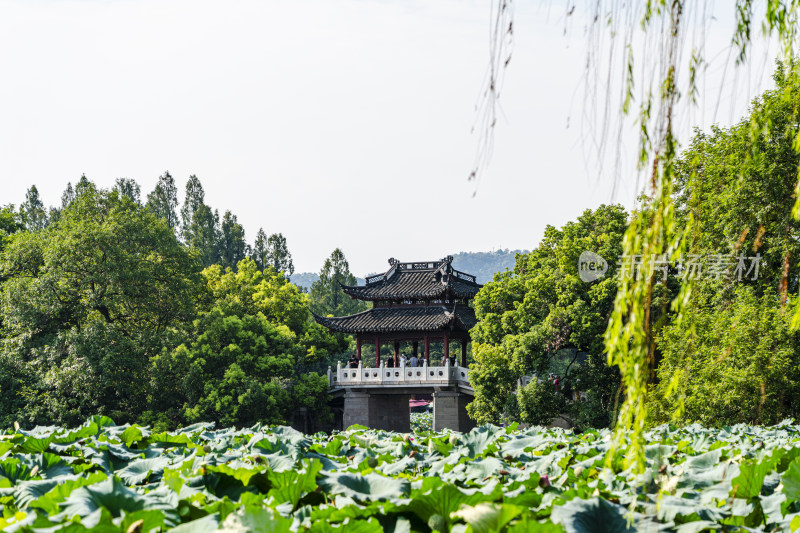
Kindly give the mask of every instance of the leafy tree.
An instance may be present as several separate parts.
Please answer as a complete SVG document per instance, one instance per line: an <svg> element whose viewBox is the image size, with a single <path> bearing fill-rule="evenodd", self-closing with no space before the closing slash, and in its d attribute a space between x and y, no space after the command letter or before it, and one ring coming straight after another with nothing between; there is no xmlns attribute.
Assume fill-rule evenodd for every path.
<svg viewBox="0 0 800 533"><path fill-rule="evenodd" d="M186 183L185 194L185 199L180 211L181 215L181 233L183 242L188 243L195 241L192 231L195 218L195 213L203 206L205 206L204 199L204 190L199 178L195 175L191 175Z"/></svg>
<svg viewBox="0 0 800 533"><path fill-rule="evenodd" d="M655 422L677 421L681 423L699 422L711 426L741 423L775 424L786 418L796 418L800 412L800 335L790 328L791 314L781 308L776 290L769 289L759 298L756 286L726 286L720 281L703 283L698 286L680 324L673 323L666 326L656 341L664 354L657 371L659 379L651 395L650 410ZM682 400L669 393L669 388L679 386L684 392ZM680 400L684 403L682 410L676 405ZM693 324L690 332L686 327L686 323ZM676 420L674 413L682 413Z"/></svg>
<svg viewBox="0 0 800 533"><path fill-rule="evenodd" d="M283 273L287 276L291 276L294 272L294 268L291 254L288 249L286 238L281 233L271 234L268 240L268 257L270 265L277 271Z"/></svg>
<svg viewBox="0 0 800 533"><path fill-rule="evenodd" d="M291 254L288 249L286 238L280 233L273 234L268 237L261 227L255 239L254 246L252 250L251 257L261 269L272 267L272 268L288 277L294 273L294 268Z"/></svg>
<svg viewBox="0 0 800 533"><path fill-rule="evenodd" d="M258 229L250 257L256 264L261 271L269 265L269 259L268 238L262 227Z"/></svg>
<svg viewBox="0 0 800 533"><path fill-rule="evenodd" d="M20 221L20 217L11 204L0 209L0 254L4 250L14 234L25 230L24 224ZM0 284L7 278L0 270ZM0 319L0 338L2 338L2 322Z"/></svg>
<svg viewBox="0 0 800 533"><path fill-rule="evenodd" d="M219 216L217 211L212 211L210 207L203 204L193 213L193 220L191 228L191 240L186 244L197 250L202 264L206 267L215 264L219 262L219 243L220 239Z"/></svg>
<svg viewBox="0 0 800 533"><path fill-rule="evenodd" d="M47 212L44 205L39 196L38 188L34 185L29 188L26 194L26 198L25 202L21 204L19 212L20 218L29 232L37 231L42 229L47 225L48 221Z"/></svg>
<svg viewBox="0 0 800 533"><path fill-rule="evenodd" d="M795 265L800 257L800 223L791 216L795 198L795 186L800 158L792 146L799 132L797 108L800 104L800 80L786 77L780 67L774 77L776 89L768 91L753 101L750 113L731 128L712 127L709 133L697 132L687 150L682 153L676 165L676 205L683 227L692 224L692 231L687 240L688 253L704 256L723 254L730 260L739 255L752 256L758 253L761 257L757 280L748 280L757 286L759 294L772 290L797 292L798 278L794 271L789 275L788 267ZM753 131L755 124L764 125Z"/></svg>
<svg viewBox="0 0 800 533"><path fill-rule="evenodd" d="M97 189L96 185L87 178L85 174L82 174L80 178L75 187L74 193L76 198L86 193L96 193Z"/></svg>
<svg viewBox="0 0 800 533"><path fill-rule="evenodd" d="M221 230L219 226L219 217L218 213L205 204L204 190L198 176L192 175L187 182L185 199L181 211L181 234L183 242L197 252L203 265L207 267L220 261L220 252Z"/></svg>
<svg viewBox="0 0 800 533"><path fill-rule="evenodd" d="M178 220L176 210L178 204L177 189L174 179L167 171L160 176L154 190L147 197L147 207L158 217L167 221L169 228L177 231L178 225Z"/></svg>
<svg viewBox="0 0 800 533"><path fill-rule="evenodd" d="M328 358L331 351L344 349L347 345L310 320L307 305L307 297L281 275L270 269L262 272L252 260L246 259L239 263L236 271L215 265L203 271L211 297L208 309L202 311L194 324L196 333L192 341L153 359L151 407L154 412L170 412L175 419L184 421L211 420L230 425L250 425L256 422L287 423L296 405L315 406L326 404L327 387L319 388L319 375L305 375L308 365Z"/></svg>
<svg viewBox="0 0 800 533"><path fill-rule="evenodd" d="M367 303L351 298L342 291L341 285L356 285L355 276L350 272L348 263L341 249L337 248L325 262L320 272L320 278L313 283L309 292L310 298L310 309L316 314L324 316L328 315L339 316L347 315L367 310Z"/></svg>
<svg viewBox="0 0 800 533"><path fill-rule="evenodd" d="M182 326L191 320L199 290L199 266L185 248L180 246L169 227L149 211L129 201L121 201L116 193L98 190L92 184L85 185L57 222L38 232L14 234L0 257L0 272L7 278L0 291L0 318L7 334L3 346L0 373L6 378L2 395L18 402L0 404L0 418L9 423L16 417L41 423L75 423L95 413L114 413L121 421L133 419L145 406L149 358L180 340Z"/></svg>
<svg viewBox="0 0 800 533"><path fill-rule="evenodd" d="M137 204L141 204L141 189L138 183L134 179L126 178L117 178L113 190L121 196L125 196L135 203Z"/></svg>
<svg viewBox="0 0 800 533"><path fill-rule="evenodd" d="M553 383L546 380L541 381L533 380L517 392L517 401L519 408L519 417L526 422L534 425L549 426L555 417L569 410L567 398L556 389Z"/></svg>
<svg viewBox="0 0 800 533"><path fill-rule="evenodd" d="M589 402L569 403L569 411L581 425L604 426L610 423L618 380L617 371L606 366L603 345L603 335L616 293L616 260L622 251L622 238L627 222L627 215L623 207L603 205L594 211L587 210L579 218L560 229L548 226L540 246L528 254L518 254L514 270L496 274L494 281L486 284L473 301L479 324L472 330L474 364L470 370L470 379L475 391L475 399L468 407L469 415L480 423L499 423L515 392L517 381L522 375L534 373L544 379L551 372L559 372L561 383L586 392ZM604 277L590 283L580 280L577 261L583 251L593 251L608 261L608 270ZM540 423L542 417L551 419L562 413L553 411L553 407L562 405L532 391L526 397L521 414L537 412L536 418L523 421ZM572 354L585 351L587 359L583 364L560 365L560 353L569 348Z"/></svg>
<svg viewBox="0 0 800 533"><path fill-rule="evenodd" d="M20 221L20 217L15 211L12 205L8 205L0 208L0 253L4 249L11 236L16 233L25 229L24 224Z"/></svg>
<svg viewBox="0 0 800 533"><path fill-rule="evenodd" d="M679 317L672 317L672 322L657 339L657 346L663 353L649 410L657 422L674 419L718 424L745 421L766 423L794 415L800 376L791 369L797 344L782 305L788 293L798 290L796 263L800 250L797 237L800 225L792 216L799 158L793 147L798 131L797 110L800 99L800 80L785 77L780 66L775 76L776 88L754 100L749 115L731 128L713 127L709 133L698 132L676 163L676 205L680 222L691 229L686 239L686 255L702 258L701 266L715 261L726 265L720 273L701 271ZM757 275L752 257L759 254ZM679 397L669 397L673 390L681 391Z"/></svg>
<svg viewBox="0 0 800 533"><path fill-rule="evenodd" d="M248 256L249 252L249 248L245 240L245 234L243 226L237 222L237 217L227 210L223 217L220 230L218 247L220 263L224 268L236 268L237 264Z"/></svg>
<svg viewBox="0 0 800 533"><path fill-rule="evenodd" d="M72 203L75 198L75 192L71 182L67 182L67 186L62 194L61 199L61 209L66 209Z"/></svg>

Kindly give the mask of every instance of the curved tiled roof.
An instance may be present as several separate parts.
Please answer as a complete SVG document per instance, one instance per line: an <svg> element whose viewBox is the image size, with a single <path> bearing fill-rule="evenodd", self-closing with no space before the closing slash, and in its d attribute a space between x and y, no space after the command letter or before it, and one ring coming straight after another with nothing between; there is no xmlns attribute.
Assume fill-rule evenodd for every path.
<svg viewBox="0 0 800 533"><path fill-rule="evenodd" d="M450 310L443 306L378 307L353 315L341 317L322 317L314 315L316 321L333 331L352 334L359 333L400 332L425 332L440 331L452 323L456 329L467 330L471 329L477 322L474 312L471 308L464 306L458 306Z"/></svg>
<svg viewBox="0 0 800 533"><path fill-rule="evenodd" d="M451 257L436 262L402 263L390 259L391 268L385 273L368 277L365 286L342 286L343 291L354 298L362 300L432 299L444 298L449 293L452 297L468 299L473 298L482 286L476 282L474 276L457 271L451 267Z"/></svg>

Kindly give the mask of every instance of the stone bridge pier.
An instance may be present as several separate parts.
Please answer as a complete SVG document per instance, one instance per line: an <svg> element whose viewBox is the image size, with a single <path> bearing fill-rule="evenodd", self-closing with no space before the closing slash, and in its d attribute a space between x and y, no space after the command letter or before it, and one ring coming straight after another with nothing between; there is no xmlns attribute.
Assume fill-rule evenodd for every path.
<svg viewBox="0 0 800 533"><path fill-rule="evenodd" d="M467 368L457 366L429 367L425 364L421 367L383 368L363 368L353 369L337 367L336 373L329 371L332 396L343 398L342 429L358 424L372 428L406 433L410 431L410 414L409 401L412 394L431 394L433 398L433 430L449 429L464 432L475 426L474 422L467 416L466 407L473 399L474 393L469 384Z"/></svg>

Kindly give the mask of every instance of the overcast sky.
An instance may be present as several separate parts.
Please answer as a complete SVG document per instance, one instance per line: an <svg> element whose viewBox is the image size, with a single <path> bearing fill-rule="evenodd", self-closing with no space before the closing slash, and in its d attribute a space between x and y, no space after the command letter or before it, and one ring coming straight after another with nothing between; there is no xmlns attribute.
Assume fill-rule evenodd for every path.
<svg viewBox="0 0 800 533"><path fill-rule="evenodd" d="M563 9L516 2L514 51L502 94L503 116L497 127L494 156L477 187L466 179L473 165L478 137L470 134L489 52L489 1L304 0L300 1L123 0L0 0L0 204L19 204L34 183L47 204L57 204L65 185L84 174L104 188L120 177L136 178L146 195L164 171L170 171L182 189L190 174L200 177L210 206L237 214L251 243L259 227L286 235L298 271L317 271L333 249L341 246L355 274L386 270L389 256L407 261L436 259L453 252L536 247L546 225L561 225L588 209L614 200L631 207L635 196L634 173L624 169L614 198L610 173L600 178L582 140L586 133L578 117L587 111L581 91L586 55L581 27L564 34ZM746 96L716 105L721 77L718 68L692 125L706 127L713 121L728 123L742 113L753 88L769 87L769 69L749 74ZM709 38L721 50L730 39L730 15L721 14L724 28Z"/></svg>

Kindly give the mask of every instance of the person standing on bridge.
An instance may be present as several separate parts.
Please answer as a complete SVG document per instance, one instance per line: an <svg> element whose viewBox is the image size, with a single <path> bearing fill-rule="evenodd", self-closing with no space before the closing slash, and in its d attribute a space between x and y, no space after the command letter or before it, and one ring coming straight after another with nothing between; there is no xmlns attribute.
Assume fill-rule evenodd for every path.
<svg viewBox="0 0 800 533"><path fill-rule="evenodd" d="M386 363L385 367L388 368L394 368L394 358L393 356L389 356L386 361Z"/></svg>
<svg viewBox="0 0 800 533"><path fill-rule="evenodd" d="M399 358L399 365L401 368L406 366L407 362L407 358L405 354L403 353L402 352Z"/></svg>
<svg viewBox="0 0 800 533"><path fill-rule="evenodd" d="M409 365L412 367L417 367L419 362L418 358L417 358L416 354L412 354L411 358L409 360Z"/></svg>

